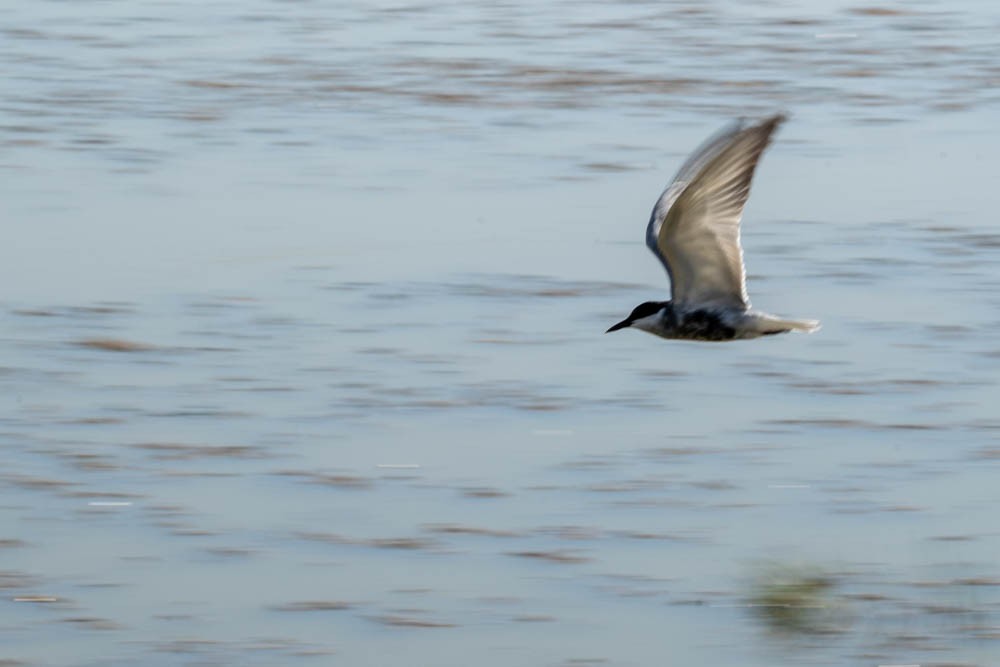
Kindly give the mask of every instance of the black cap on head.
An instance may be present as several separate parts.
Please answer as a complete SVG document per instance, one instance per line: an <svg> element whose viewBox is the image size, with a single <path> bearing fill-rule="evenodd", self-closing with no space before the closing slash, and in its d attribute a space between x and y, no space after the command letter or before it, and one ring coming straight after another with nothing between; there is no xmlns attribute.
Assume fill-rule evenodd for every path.
<svg viewBox="0 0 1000 667"><path fill-rule="evenodd" d="M608 333L622 329L631 326L632 322L647 317L656 313L664 307L665 302L644 302L633 309L629 316L624 320L615 324L605 332Z"/></svg>

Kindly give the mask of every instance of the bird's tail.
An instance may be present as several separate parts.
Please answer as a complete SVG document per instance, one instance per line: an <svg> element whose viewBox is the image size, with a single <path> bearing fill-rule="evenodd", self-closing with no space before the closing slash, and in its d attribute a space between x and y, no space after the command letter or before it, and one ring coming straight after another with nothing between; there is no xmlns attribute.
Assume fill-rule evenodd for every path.
<svg viewBox="0 0 1000 667"><path fill-rule="evenodd" d="M812 333L819 330L821 327L821 323L817 320L807 319L805 320L782 320L782 323L788 326L792 330L807 333Z"/></svg>
<svg viewBox="0 0 1000 667"><path fill-rule="evenodd" d="M795 331L807 333L812 333L820 329L820 322L817 320L799 320L787 319L765 314L758 314L754 323L755 327L762 335Z"/></svg>

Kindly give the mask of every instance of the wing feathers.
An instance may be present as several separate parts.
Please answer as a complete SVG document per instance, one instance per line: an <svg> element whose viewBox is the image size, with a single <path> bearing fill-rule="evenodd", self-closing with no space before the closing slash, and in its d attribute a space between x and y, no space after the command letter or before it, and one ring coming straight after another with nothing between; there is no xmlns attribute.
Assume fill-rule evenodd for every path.
<svg viewBox="0 0 1000 667"><path fill-rule="evenodd" d="M739 225L748 196L755 168L773 133L784 119L783 115L775 115L755 125L740 122L728 127L704 144L684 165L655 205L647 231L647 244L665 266L671 278L673 301L679 305L714 305L748 308Z"/></svg>

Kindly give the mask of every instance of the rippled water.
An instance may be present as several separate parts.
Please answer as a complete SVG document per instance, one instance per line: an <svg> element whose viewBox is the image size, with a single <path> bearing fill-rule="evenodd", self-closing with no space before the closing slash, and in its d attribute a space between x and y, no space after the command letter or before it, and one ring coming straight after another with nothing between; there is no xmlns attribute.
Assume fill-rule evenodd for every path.
<svg viewBox="0 0 1000 667"><path fill-rule="evenodd" d="M627 3L253 2L22 3L8 9L0 33L5 78L0 106L0 193L8 235L0 250L3 291L0 357L0 665L404 664L441 665L995 665L1000 659L1000 535L997 524L1000 231L995 224L1000 12L990 3ZM751 295L762 310L823 320L821 333L722 345L666 342L638 333L601 334L639 302L664 295L665 277L641 241L648 208L688 151L731 117L779 109L793 114L760 167L744 227ZM766 572L823 572L820 621L788 632L756 605Z"/></svg>

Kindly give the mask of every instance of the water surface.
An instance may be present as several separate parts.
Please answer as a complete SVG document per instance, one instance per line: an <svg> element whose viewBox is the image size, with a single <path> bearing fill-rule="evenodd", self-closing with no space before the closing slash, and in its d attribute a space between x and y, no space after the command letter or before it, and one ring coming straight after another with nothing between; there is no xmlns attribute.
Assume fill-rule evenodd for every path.
<svg viewBox="0 0 1000 667"><path fill-rule="evenodd" d="M8 240L0 248L3 285L0 414L0 660L19 665L332 664L551 665L996 664L1000 626L997 509L998 281L996 90L1000 12L986 2L736 6L731 3L328 3L256 1L208 4L28 2L9 11L0 46L7 77L0 113L0 187ZM634 332L601 334L640 301L663 298L667 282L641 241L649 207L687 152L731 117L781 109L792 113L758 172L743 232L753 303L764 310L824 320L822 332L724 346L666 342ZM783 634L751 605L751 591L768 565L817 568L834 583L816 631Z"/></svg>

